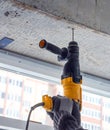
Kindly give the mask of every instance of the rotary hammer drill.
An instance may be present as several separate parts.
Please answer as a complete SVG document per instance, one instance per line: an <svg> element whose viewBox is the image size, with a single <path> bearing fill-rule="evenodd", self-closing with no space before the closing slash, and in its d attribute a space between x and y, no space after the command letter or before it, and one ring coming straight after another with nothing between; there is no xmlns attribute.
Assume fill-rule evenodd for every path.
<svg viewBox="0 0 110 130"><path fill-rule="evenodd" d="M77 42L73 41L70 42L67 48L65 48L65 47L61 49L58 47L50 43L43 39L39 43L39 47L43 49L44 48L49 51L55 54L57 54L58 61L63 61L63 60L67 61L64 66L63 70L63 74L61 76L61 83L63 87L64 92L64 96L75 101L79 104L79 109L81 112L82 104L82 90L81 86L82 82L82 76L80 74L79 56L79 48ZM47 95L44 95L42 98L43 103L44 101L44 107L47 111L51 111L53 107L53 102L51 97Z"/></svg>

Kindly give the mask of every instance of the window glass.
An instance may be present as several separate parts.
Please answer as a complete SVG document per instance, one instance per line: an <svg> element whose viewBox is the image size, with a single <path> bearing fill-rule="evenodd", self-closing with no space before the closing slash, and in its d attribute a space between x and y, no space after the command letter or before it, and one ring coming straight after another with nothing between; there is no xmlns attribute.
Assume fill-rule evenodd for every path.
<svg viewBox="0 0 110 130"><path fill-rule="evenodd" d="M27 121L27 117L29 113L30 107L40 102L42 102L42 96L46 94L48 94L50 96L54 96L58 94L63 95L63 90L61 85L48 82L40 80L26 76L20 75L15 73L9 72L2 70L0 70L0 115L7 117L23 120ZM83 101L81 114L82 124L83 127L90 130L101 130L101 128L108 129L110 128L110 99L105 97L86 92L83 91ZM46 112L43 107L39 107L33 111L31 116L31 120L38 122L40 122L48 125L52 125L52 123L51 119L47 116Z"/></svg>
<svg viewBox="0 0 110 130"><path fill-rule="evenodd" d="M50 96L61 94L61 89L59 92L59 90L61 86L56 84L47 82L33 78L17 74L11 72L3 71L5 70L0 70L0 79L3 79L1 80L0 81L0 115L7 117L9 117L22 120L27 120L28 112L29 114L30 107L40 102L42 102L42 96L46 94L47 94ZM38 108L32 112L31 119L31 120L39 122L51 124L51 121L49 121L49 118L46 113L44 109L45 108L40 107Z"/></svg>

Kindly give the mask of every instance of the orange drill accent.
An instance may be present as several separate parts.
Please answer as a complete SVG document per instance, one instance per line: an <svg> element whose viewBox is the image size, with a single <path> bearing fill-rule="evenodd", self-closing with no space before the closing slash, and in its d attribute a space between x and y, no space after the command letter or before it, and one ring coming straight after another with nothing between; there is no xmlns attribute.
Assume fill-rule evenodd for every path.
<svg viewBox="0 0 110 130"><path fill-rule="evenodd" d="M46 41L45 40L41 40L39 43L39 47L42 48L44 48L46 44Z"/></svg>
<svg viewBox="0 0 110 130"><path fill-rule="evenodd" d="M51 111L53 107L53 105L52 98L50 96L46 95L45 95L43 96L42 97L42 102L44 102L44 106L43 106L47 111Z"/></svg>
<svg viewBox="0 0 110 130"><path fill-rule="evenodd" d="M65 78L61 80L61 83L63 87L64 91L64 96L66 96L66 97L74 100L79 103L80 107L80 111L82 107L82 87L81 89L82 79L79 84L74 82L73 83L72 77L67 77L69 78Z"/></svg>

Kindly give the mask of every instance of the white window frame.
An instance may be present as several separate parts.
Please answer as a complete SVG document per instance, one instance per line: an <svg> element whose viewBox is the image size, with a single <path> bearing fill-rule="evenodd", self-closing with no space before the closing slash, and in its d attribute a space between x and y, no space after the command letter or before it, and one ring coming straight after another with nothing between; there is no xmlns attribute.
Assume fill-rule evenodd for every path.
<svg viewBox="0 0 110 130"><path fill-rule="evenodd" d="M10 52L6 50L0 50L0 69L2 69L14 72L20 74L33 77L36 78L50 82L56 83L60 84L61 82L61 75L64 67L56 65L42 61L32 58L18 54L11 52ZM105 96L106 97L110 97L110 82L109 80L94 76L87 74L86 74L82 72L83 80L83 86L82 86L85 91L99 95Z"/></svg>

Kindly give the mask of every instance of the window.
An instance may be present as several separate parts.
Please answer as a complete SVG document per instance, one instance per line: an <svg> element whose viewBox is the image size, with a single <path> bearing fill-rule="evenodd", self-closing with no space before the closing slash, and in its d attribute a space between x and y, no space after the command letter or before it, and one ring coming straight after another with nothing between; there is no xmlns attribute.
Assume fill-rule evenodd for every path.
<svg viewBox="0 0 110 130"><path fill-rule="evenodd" d="M19 87L22 87L22 81L20 81Z"/></svg>
<svg viewBox="0 0 110 130"><path fill-rule="evenodd" d="M1 82L2 84L6 84L7 80L6 77L2 76L1 77Z"/></svg>
<svg viewBox="0 0 110 130"><path fill-rule="evenodd" d="M24 87L25 91L26 92L31 94L32 92L32 87L26 86Z"/></svg>
<svg viewBox="0 0 110 130"><path fill-rule="evenodd" d="M82 127L88 130L100 130L100 126L96 124L87 122L83 122L82 125Z"/></svg>
<svg viewBox="0 0 110 130"><path fill-rule="evenodd" d="M0 108L0 114L3 114L3 108Z"/></svg>
<svg viewBox="0 0 110 130"><path fill-rule="evenodd" d="M104 115L104 120L106 123L110 123L110 116L108 115Z"/></svg>
<svg viewBox="0 0 110 130"><path fill-rule="evenodd" d="M3 91L1 94L1 98L5 98L5 93Z"/></svg>
<svg viewBox="0 0 110 130"><path fill-rule="evenodd" d="M4 106L6 106L0 109L0 113L4 116L15 118L22 120L27 120L28 112L29 114L30 107L42 101L42 95L49 94L50 96L55 95L56 95L59 93L61 93L62 87L58 84L52 83L45 81L22 75L15 74L10 72L7 72L7 74L5 78L8 82L3 84L3 86L6 85L7 89L4 90L0 89L1 97L0 95L0 99L4 100L2 106ZM87 92L83 91L83 103L84 101L82 112L81 111L82 119L82 125L85 129L94 130L100 130L101 127L105 128L104 123L104 122L108 123L108 127L110 127L110 116L106 114L109 109L108 109L110 106L110 99L97 95ZM46 124L51 125L50 122L49 118L48 118L46 113L44 109L42 108L38 108L40 109L36 109L32 114L31 119L32 120L39 122L40 121ZM94 120L98 122L103 122L102 124L98 124L93 122L91 124L91 120ZM0 70L1 73L3 73L6 71ZM101 110L107 109L107 111L103 111ZM40 116L36 116L34 115L39 115L40 112ZM104 117L104 120L102 120L102 117ZM6 110L5 111L5 112L2 111Z"/></svg>
<svg viewBox="0 0 110 130"><path fill-rule="evenodd" d="M1 81L1 75L0 77L0 83Z"/></svg>
<svg viewBox="0 0 110 130"><path fill-rule="evenodd" d="M42 101L42 91L44 95L45 94L51 93L51 96L53 93L53 95L57 93L57 85L52 84L50 84L47 82L36 79L29 77L16 74L9 72L7 72L7 74L5 78L9 82L5 83L7 82L4 83L6 89L4 90L0 89L1 96L0 97L0 101L2 98L3 102L3 107L4 108L0 109L0 113L2 113L4 117L5 116L13 118L15 118L23 120L27 120L28 112L29 114L30 107ZM46 114L45 110L40 108L40 109L37 110L33 112L32 116L32 120L34 120L40 122L40 121L45 122L46 118ZM0 70L0 73L3 74L7 71ZM39 115L39 112L41 116L33 116L35 115ZM3 111L3 110L5 110L4 114ZM19 115L23 115L24 116L19 116ZM2 85L1 88L3 88ZM51 86L52 85L52 88Z"/></svg>

